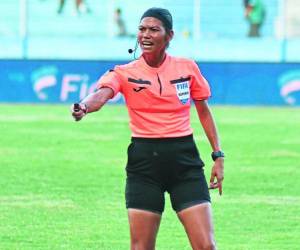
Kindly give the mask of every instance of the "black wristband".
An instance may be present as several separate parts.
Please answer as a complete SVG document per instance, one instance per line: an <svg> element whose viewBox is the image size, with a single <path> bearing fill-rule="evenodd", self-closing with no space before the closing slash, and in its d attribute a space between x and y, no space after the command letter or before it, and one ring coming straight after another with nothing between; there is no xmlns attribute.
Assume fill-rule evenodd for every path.
<svg viewBox="0 0 300 250"><path fill-rule="evenodd" d="M224 152L220 151L215 151L211 153L211 156L214 162L217 158L221 157L224 158L225 157Z"/></svg>

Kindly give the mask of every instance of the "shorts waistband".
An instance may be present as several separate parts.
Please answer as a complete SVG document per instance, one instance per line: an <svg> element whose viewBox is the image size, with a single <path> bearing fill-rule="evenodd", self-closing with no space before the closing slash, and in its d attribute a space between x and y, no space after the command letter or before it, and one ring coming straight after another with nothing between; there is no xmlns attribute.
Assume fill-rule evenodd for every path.
<svg viewBox="0 0 300 250"><path fill-rule="evenodd" d="M193 141L193 134L189 135L180 137L158 138L152 138L136 137L132 137L131 140L133 142L144 142L148 143L163 142L184 142Z"/></svg>

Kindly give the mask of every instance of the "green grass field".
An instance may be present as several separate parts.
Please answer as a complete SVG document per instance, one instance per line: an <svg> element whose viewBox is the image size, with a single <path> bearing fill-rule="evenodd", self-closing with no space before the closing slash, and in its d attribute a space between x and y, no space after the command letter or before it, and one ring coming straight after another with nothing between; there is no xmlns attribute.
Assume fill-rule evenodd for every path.
<svg viewBox="0 0 300 250"><path fill-rule="evenodd" d="M7 105L1 104L0 109L0 250L55 249L82 249L129 250L129 236L124 198L126 151L130 138L127 114L124 106L106 106L100 112L88 115L83 121L77 123L72 121L68 106L52 105L37 106L25 105ZM223 148L226 153L224 189L223 197L219 197L216 191L212 191L213 209L216 237L219 250L293 250L300 249L300 108L234 107L216 107L212 108L221 136ZM157 250L179 250L190 249L185 233L170 205L169 199L166 194L167 204L158 236L157 243ZM195 137L202 157L206 164L206 175L208 179L212 162L210 158L211 150L193 110L192 117Z"/></svg>

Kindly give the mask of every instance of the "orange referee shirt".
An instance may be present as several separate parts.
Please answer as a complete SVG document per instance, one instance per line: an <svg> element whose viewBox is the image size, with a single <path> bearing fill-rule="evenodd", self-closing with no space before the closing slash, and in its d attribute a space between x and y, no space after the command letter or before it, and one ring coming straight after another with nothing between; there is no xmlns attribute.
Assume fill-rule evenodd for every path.
<svg viewBox="0 0 300 250"><path fill-rule="evenodd" d="M198 67L194 61L187 59L174 57L167 55L165 60L161 66L157 68L150 67L145 61L143 57L124 65L118 66L108 72L101 77L98 82L98 88L104 87L108 87L112 89L115 96L119 91L123 94L126 102L130 119L130 126L133 137L158 138L180 137L192 134L193 131L190 124L190 113L191 99L198 100L206 100L210 95L210 89L206 80L202 75Z"/></svg>

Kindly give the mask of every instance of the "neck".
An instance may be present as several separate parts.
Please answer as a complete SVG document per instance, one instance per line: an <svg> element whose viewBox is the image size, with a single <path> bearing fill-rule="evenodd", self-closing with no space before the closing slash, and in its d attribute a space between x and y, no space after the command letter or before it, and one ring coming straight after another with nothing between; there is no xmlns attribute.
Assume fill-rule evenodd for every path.
<svg viewBox="0 0 300 250"><path fill-rule="evenodd" d="M143 54L143 57L148 65L152 67L158 68L164 61L166 57L166 53L164 52L157 54Z"/></svg>

